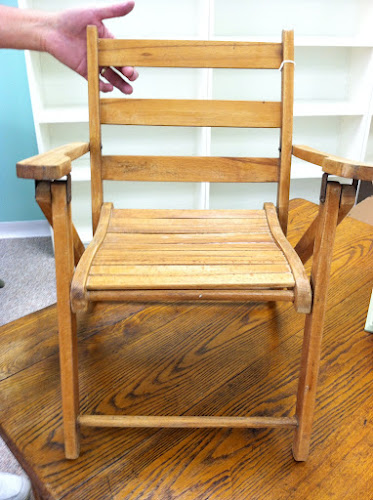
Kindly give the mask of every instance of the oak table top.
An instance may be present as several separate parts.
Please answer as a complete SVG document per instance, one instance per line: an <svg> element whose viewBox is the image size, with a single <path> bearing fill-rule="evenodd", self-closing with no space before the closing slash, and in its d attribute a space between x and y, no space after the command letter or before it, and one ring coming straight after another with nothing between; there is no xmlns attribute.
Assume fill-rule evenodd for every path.
<svg viewBox="0 0 373 500"><path fill-rule="evenodd" d="M333 262L322 354L320 377L310 457L306 463L296 463L291 456L292 431L288 429L107 429L83 428L80 457L74 461L64 459L60 405L56 310L52 306L0 328L0 433L29 475L39 499L145 499L149 500L258 499L373 499L373 335L363 331L373 282L373 227L348 217L338 228ZM78 321L81 413L171 415L253 415L293 416L304 318L288 303L252 304L132 304L96 304L92 316L82 315ZM316 206L303 200L292 200L291 205L289 238L294 245L316 211Z"/></svg>

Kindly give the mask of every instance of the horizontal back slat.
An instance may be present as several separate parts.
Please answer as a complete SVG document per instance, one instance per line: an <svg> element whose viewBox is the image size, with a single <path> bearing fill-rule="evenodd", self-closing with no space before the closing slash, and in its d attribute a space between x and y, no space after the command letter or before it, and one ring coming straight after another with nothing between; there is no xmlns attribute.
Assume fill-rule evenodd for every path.
<svg viewBox="0 0 373 500"><path fill-rule="evenodd" d="M130 40L100 39L98 46L98 60L100 66L140 66L163 67L230 68L259 68L272 69L279 68L282 61L282 44L277 43L238 42L166 40Z"/></svg>
<svg viewBox="0 0 373 500"><path fill-rule="evenodd" d="M280 128L281 124L281 102L245 101L184 100L144 99L128 99L100 99L100 108L101 124L151 125L176 126L224 127Z"/></svg>
<svg viewBox="0 0 373 500"><path fill-rule="evenodd" d="M107 180L150 181L197 182L277 182L279 174L279 158L207 157L158 156L102 156L102 179Z"/></svg>

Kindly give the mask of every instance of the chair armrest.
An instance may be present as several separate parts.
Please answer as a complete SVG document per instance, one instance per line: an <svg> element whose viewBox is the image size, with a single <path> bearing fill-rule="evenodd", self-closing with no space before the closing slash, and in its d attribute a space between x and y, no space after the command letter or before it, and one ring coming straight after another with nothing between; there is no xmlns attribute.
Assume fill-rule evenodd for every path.
<svg viewBox="0 0 373 500"><path fill-rule="evenodd" d="M314 164L321 166L323 171L331 175L335 175L341 177L367 181L373 181L373 164L357 162L325 153L304 145L298 145L292 147L292 154L296 157Z"/></svg>
<svg viewBox="0 0 373 500"><path fill-rule="evenodd" d="M71 171L71 162L89 151L89 143L75 142L54 149L42 154L37 155L21 161L17 163L17 176L23 178L39 180L55 180L68 175Z"/></svg>

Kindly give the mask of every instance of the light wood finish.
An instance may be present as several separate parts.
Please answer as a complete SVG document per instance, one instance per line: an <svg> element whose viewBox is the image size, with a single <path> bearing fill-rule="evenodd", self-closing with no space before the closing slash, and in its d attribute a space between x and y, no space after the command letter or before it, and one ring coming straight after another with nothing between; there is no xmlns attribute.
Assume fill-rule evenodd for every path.
<svg viewBox="0 0 373 500"><path fill-rule="evenodd" d="M276 246L273 241L271 234L264 232L253 232L249 234L241 233L235 233L181 234L150 234L132 233L122 234L116 232L112 233L108 233L105 240L105 244L113 244L119 247L126 244L130 244L132 249L144 249L144 244L148 250L150 243L155 250L175 249L174 245L178 245L176 249L180 248L185 249L190 249L197 250L196 244L208 244L207 250L213 251L226 249L226 245L229 244L229 249L232 250L242 249L242 243L249 243L255 244L255 249L274 249Z"/></svg>
<svg viewBox="0 0 373 500"><path fill-rule="evenodd" d="M296 414L298 421L293 444L293 455L296 460L303 461L307 459L309 451L318 376L319 369L322 337L325 315L327 295L334 242L341 196L341 184L330 181L327 186L325 203L320 205L320 221L315 241L314 255L311 274L311 280L313 291L313 305L312 312L306 316L301 363L301 368L297 398Z"/></svg>
<svg viewBox="0 0 373 500"><path fill-rule="evenodd" d="M296 157L308 162L313 163L311 164L322 166L324 159L328 157L328 154L320 151L308 146L302 145L293 145L292 150L292 154Z"/></svg>
<svg viewBox="0 0 373 500"><path fill-rule="evenodd" d="M287 230L290 183L291 160L293 127L293 113L294 91L294 64L290 62L285 62L282 69L282 87L281 91L282 101L282 117L280 147L280 176L277 195L277 206L279 219L281 227L286 236ZM283 49L283 61L294 61L294 31L284 30L282 35Z"/></svg>
<svg viewBox="0 0 373 500"><path fill-rule="evenodd" d="M154 273L154 279L159 278L161 282L163 277L180 277L181 280L186 273L191 278L195 276L199 277L205 272L213 281L217 280L220 281L220 276L237 274L240 277L246 274L250 276L269 272L272 276L278 273L286 274L285 281L289 281L291 287L294 283L294 280L286 275L289 274L289 266L285 263L255 264L237 266L237 264L231 265L196 265L192 264L182 265L169 264L165 265L157 265L152 263L148 265L144 264L138 265L112 265L108 266L104 265L100 266L92 265L90 271L90 277L113 276L120 280L119 276L147 276ZM282 284L282 279L280 276L278 284L275 280L275 285Z"/></svg>
<svg viewBox="0 0 373 500"><path fill-rule="evenodd" d="M74 310L86 309L91 294L95 293L96 300L102 297L112 297L118 290L118 297L132 297L126 293L132 290L143 291L148 301L151 296L150 290L159 290L155 298L172 295L164 290L180 290L183 294L179 298L199 298L195 291L210 290L209 297L213 297L214 289L222 294L222 298L242 299L246 290L246 298L255 298L259 296L258 289L265 291L262 299L271 300L275 297L281 299L281 289L288 288L290 293L283 296L293 299L295 286L295 305L298 310L309 312L312 292L298 257L281 232L274 206L268 203L265 211L223 210L210 211L164 210L115 210L106 206L98 227L97 236L91 244L77 269L72 286L72 299Z"/></svg>
<svg viewBox="0 0 373 500"><path fill-rule="evenodd" d="M71 305L73 311L81 310L86 311L88 308L88 302L85 294L81 291L85 289L92 261L100 245L104 239L109 224L112 207L112 203L105 203L102 208L98 228L91 243L88 247L82 258L79 266L77 267L71 287Z"/></svg>
<svg viewBox="0 0 373 500"><path fill-rule="evenodd" d="M346 160L342 158L328 156L328 157L324 159L322 168L324 172L346 178L373 182L373 164L356 162L352 160Z"/></svg>
<svg viewBox="0 0 373 500"><path fill-rule="evenodd" d="M191 288L206 289L222 288L227 289L290 288L294 286L294 279L291 273L275 269L272 273L270 267L265 271L260 267L258 271L250 265L242 270L236 267L222 266L216 270L216 274L213 275L211 266L188 266L188 268L175 266L162 268L161 266L142 266L142 269L137 269L138 273L131 274L125 267L122 274L110 274L110 268L101 272L103 274L91 274L87 281L87 290L111 290L134 289L187 289ZM236 270L234 275L232 269Z"/></svg>
<svg viewBox="0 0 373 500"><path fill-rule="evenodd" d="M299 258L285 236L287 228L293 117L294 40L292 31L283 31L282 103L151 100L98 100L99 65L129 65L131 60L124 61L125 50L112 39L100 46L115 48L107 53L113 60L100 59L97 46L97 27L90 27L88 31L88 55L93 216L94 240L79 262L71 286L71 302L75 311L86 310L90 300L133 299L137 291L144 300L165 298L170 301L174 290L178 299L202 301L204 294L210 301L216 291L216 300L232 299L240 302L244 298L256 299L262 291L260 299L293 301L297 311L308 313L306 326L296 413L298 425L294 441L294 456L296 460L305 460L308 452L315 399L321 339L326 305L326 292L334 237L339 211L341 185L328 184L325 206L321 207L319 228L317 233L311 285ZM114 210L111 205L103 205L100 121L104 123L146 125L281 127L279 184L277 214L273 205L267 203L263 212L238 211L237 216L232 212L223 211L193 212L186 216L184 211L151 211L149 217L144 211ZM215 50L214 62L227 56L217 51L219 44L189 41L176 43L171 47L178 50L178 62L183 55L185 47L193 46L191 58L181 63L202 62L195 55L206 57L209 50ZM114 401L119 414L125 413L126 417L113 416L119 425L139 424L142 417L132 416L148 414L132 407L133 412L126 414L126 402ZM198 424L196 417L181 418L169 417L166 402L157 410L167 417L149 418L146 422L173 424L181 423ZM81 421L102 423L113 413L101 407L100 398L94 398L94 417L83 416ZM127 362L128 369L121 371L129 376L124 385L130 385L130 399L135 399L144 390L140 381L132 378L132 364ZM161 43L148 61L151 65L161 53L166 64L168 47ZM62 351L64 339L74 338L74 326L62 330ZM67 266L69 280L72 257L69 250L61 259ZM254 411L262 415L271 409L261 403ZM285 415L285 422L296 422L287 412L275 418L277 423ZM71 352L62 354L62 360L70 360L70 366L75 366ZM66 219L69 229L68 246L72 245L71 224L68 215ZM110 354L103 344L99 349L103 358L108 358ZM181 365L175 369L176 378L183 367L182 354L178 353ZM219 408L228 418L229 426L238 420ZM257 426L258 419L255 415L245 422ZM175 160L168 158L162 167L165 171ZM209 416L208 422L218 422L202 409L198 414ZM72 433L72 420L69 411L66 424ZM204 363L200 369L211 375L211 370ZM71 450L72 438L68 434L67 450ZM67 307L65 302L65 317L73 317ZM95 371L98 382L104 376L100 371ZM184 398L186 393L182 390L175 397ZM285 379L292 372L286 365ZM141 347L143 356L151 361L144 352L145 342ZM237 179L237 170L232 168L233 178ZM110 393L113 387L110 383L105 389ZM64 407L72 402L64 397ZM257 65L263 63L257 52ZM263 349L271 351L272 345L265 345ZM74 456L75 451L68 451L67 456ZM315 291L312 304L311 286ZM112 368L110 362L103 372ZM193 320L188 328L195 329ZM151 411L157 411L150 401ZM232 43L229 50L237 50ZM65 320L60 312L62 326ZM169 357L169 351L160 355ZM103 389L101 396L108 398ZM172 324L169 330L175 335ZM71 385L71 375L66 383ZM267 159L263 159L265 171ZM194 355L199 358L200 349ZM219 361L225 364L225 356ZM137 327L142 328L141 319Z"/></svg>
<svg viewBox="0 0 373 500"><path fill-rule="evenodd" d="M312 295L310 283L305 270L297 254L284 235L279 226L276 212L274 206L269 203L265 203L264 207L266 212L269 227L274 239L286 257L292 272L295 279L295 285L294 290L295 298L294 303L296 311L303 313L310 313L312 304Z"/></svg>
<svg viewBox="0 0 373 500"><path fill-rule="evenodd" d="M99 94L99 78L98 55L98 38L96 26L87 26L87 54L88 76L89 121L90 141L90 149L91 153L90 157L91 165L91 192L92 214L92 220L93 234L95 233L98 223L100 215L100 211L103 203L103 191L101 169L101 136L100 117Z"/></svg>
<svg viewBox="0 0 373 500"><path fill-rule="evenodd" d="M71 204L67 199L67 182L54 182L51 188L52 198L52 206L56 267L57 305L59 336L60 370L61 376L62 406L66 457L73 459L79 455L79 438L77 426L77 417L79 410L79 397L78 376L76 319L70 308L70 291L71 281L74 269L71 212Z"/></svg>
<svg viewBox="0 0 373 500"><path fill-rule="evenodd" d="M102 124L119 124L142 125L217 127L244 127L267 128L279 128L281 124L281 102L241 101L231 101L164 99L112 99L106 98L100 100L100 119Z"/></svg>
<svg viewBox="0 0 373 500"><path fill-rule="evenodd" d="M35 183L35 198L41 210L51 226L53 228L52 205L51 182L47 181L39 181Z"/></svg>
<svg viewBox="0 0 373 500"><path fill-rule="evenodd" d="M59 179L71 173L71 162L76 159L85 154L89 151L89 144L84 142L74 142L54 149L44 153L28 158L17 163L17 176L22 178L40 180L52 180Z"/></svg>
<svg viewBox="0 0 373 500"><path fill-rule="evenodd" d="M151 181L196 182L277 182L279 175L279 158L273 158L207 157L163 156L102 156L102 178L106 180Z"/></svg>
<svg viewBox="0 0 373 500"><path fill-rule="evenodd" d="M172 497L181 500L194 498L275 500L366 499L373 487L372 422L372 336L363 331L373 283L373 226L347 217L337 230L328 299L310 460L301 464L295 464L290 452L293 429L246 430L242 429L107 429L83 428L82 452L78 460L64 460L59 387L58 334L56 305L0 327L0 433L30 478L41 498L55 500L103 500L109 497L128 500ZM149 415L222 415L253 416L264 413L280 417L294 417L294 397L301 349L303 316L295 313L291 304L279 302L275 304L151 304L95 304L91 316L81 315L78 327L82 414ZM288 238L294 246L317 213L317 206L303 200L291 200Z"/></svg>
<svg viewBox="0 0 373 500"><path fill-rule="evenodd" d="M312 256L315 238L319 223L319 215L317 215L295 247L295 250L303 264ZM342 185L341 199L337 224L339 225L348 214L354 205L356 194L356 189L354 186Z"/></svg>
<svg viewBox="0 0 373 500"><path fill-rule="evenodd" d="M169 219L213 219L217 218L222 219L259 219L266 220L266 215L263 210L231 209L207 210L179 209L112 209L112 219L115 220L126 218Z"/></svg>
<svg viewBox="0 0 373 500"><path fill-rule="evenodd" d="M216 218L202 219L198 218L194 219L189 218L187 219L154 219L129 218L113 219L110 222L108 232L113 233L117 232L123 234L127 233L154 234L213 234L232 233L236 234L243 233L247 234L251 232L268 234L268 228L267 221L258 219L222 219Z"/></svg>
<svg viewBox="0 0 373 500"><path fill-rule="evenodd" d="M114 302L165 302L169 303L193 301L194 302L218 301L231 302L246 302L250 301L257 302L266 302L279 301L294 302L294 292L290 290L215 290L211 291L205 290L125 290L87 292L88 301L97 302L103 301Z"/></svg>
<svg viewBox="0 0 373 500"><path fill-rule="evenodd" d="M293 148L293 155L299 158L317 165L321 166L323 171L328 174L346 178L373 182L373 164L355 161L342 158L322 152L310 147L302 145L295 145Z"/></svg>
<svg viewBox="0 0 373 500"><path fill-rule="evenodd" d="M341 192L340 206L338 214L338 226L342 222L344 218L348 215L355 203L356 193L356 188L354 185L348 186L350 185L342 185Z"/></svg>
<svg viewBox="0 0 373 500"><path fill-rule="evenodd" d="M268 250L264 252L255 250L220 250L210 251L206 249L202 250L198 250L191 249L189 252L172 249L168 250L152 250L143 248L135 250L127 249L109 252L105 256L101 254L95 261L96 265L106 265L109 261L111 265L119 264L126 265L134 265L147 263L151 253L152 264L167 264L171 261L176 264L186 265L191 264L228 264L232 265L237 264L260 264L264 265L282 263L283 259L281 252Z"/></svg>
<svg viewBox="0 0 373 500"><path fill-rule="evenodd" d="M125 66L180 67L215 68L267 68L278 69L282 61L282 47L281 43L232 42L173 40L128 40L100 39L98 47L99 52L98 61L100 66Z"/></svg>
<svg viewBox="0 0 373 500"><path fill-rule="evenodd" d="M51 186L51 182L45 181L39 181L36 183L35 194L35 198L38 204L49 223L53 228L52 205ZM72 232L74 251L74 262L76 266L79 261L85 250L84 244L82 242L78 234L74 225L72 223Z"/></svg>
<svg viewBox="0 0 373 500"><path fill-rule="evenodd" d="M212 428L216 427L227 428L250 428L279 427L293 427L297 425L297 421L295 417L285 417L281 418L271 417L237 417L181 416L177 417L161 416L129 416L107 415L82 415L78 417L79 425L93 427L139 427L184 428Z"/></svg>
<svg viewBox="0 0 373 500"><path fill-rule="evenodd" d="M304 264L312 257L315 239L316 233L320 222L319 215L317 215L310 225L309 227L295 247L295 251L296 251L302 263Z"/></svg>

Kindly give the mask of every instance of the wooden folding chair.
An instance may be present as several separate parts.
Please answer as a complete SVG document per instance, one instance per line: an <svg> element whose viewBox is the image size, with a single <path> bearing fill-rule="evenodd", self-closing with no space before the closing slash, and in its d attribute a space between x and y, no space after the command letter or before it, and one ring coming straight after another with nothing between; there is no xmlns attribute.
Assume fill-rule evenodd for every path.
<svg viewBox="0 0 373 500"><path fill-rule="evenodd" d="M158 427L293 427L294 431L293 455L296 460L305 461L308 455L314 407L329 274L336 227L354 204L357 179L373 180L373 167L334 157L303 146L292 146L294 52L293 31L284 31L282 43L126 40L98 39L96 26L88 27L88 61L90 142L71 144L20 162L17 166L18 176L36 179L36 199L54 228L65 452L68 459L79 456L79 426ZM75 315L96 301L202 301L292 301L296 311L306 314L303 349L296 409L292 417L123 416L79 414L79 403L76 325ZM278 68L282 65L282 96L280 102L159 100L149 99L99 99L99 67L124 65L161 67L232 68ZM279 128L281 132L279 158L176 157L168 156L103 156L101 150L101 124ZM206 182L278 182L277 206L265 202L263 210L119 210L103 200L103 180ZM321 190L319 214L294 250L286 238L288 215L291 154L322 167L324 174ZM70 172L71 161L89 151L91 156L92 209L94 239L85 251L71 220ZM330 174L354 179L351 186L328 180ZM303 264L313 254L311 280L307 277Z"/></svg>

